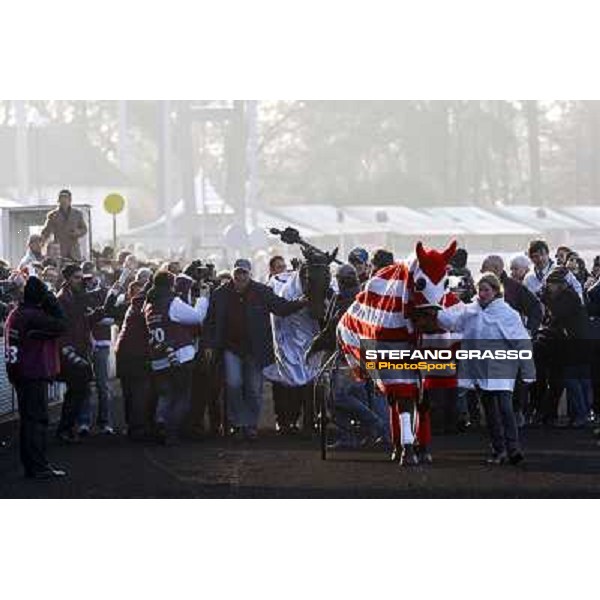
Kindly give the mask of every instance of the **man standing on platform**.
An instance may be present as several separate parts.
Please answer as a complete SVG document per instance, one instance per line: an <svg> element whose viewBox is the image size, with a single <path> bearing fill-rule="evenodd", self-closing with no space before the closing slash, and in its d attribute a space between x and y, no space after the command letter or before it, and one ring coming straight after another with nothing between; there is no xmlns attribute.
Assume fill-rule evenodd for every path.
<svg viewBox="0 0 600 600"><path fill-rule="evenodd" d="M79 239L87 234L88 230L82 212L77 209L71 207L72 197L70 190L65 189L60 191L58 198L58 207L47 214L46 221L42 229L41 234L43 242L47 241L52 234L55 240L60 244L60 253L63 259L69 259L78 263L82 260L81 251L79 245Z"/></svg>

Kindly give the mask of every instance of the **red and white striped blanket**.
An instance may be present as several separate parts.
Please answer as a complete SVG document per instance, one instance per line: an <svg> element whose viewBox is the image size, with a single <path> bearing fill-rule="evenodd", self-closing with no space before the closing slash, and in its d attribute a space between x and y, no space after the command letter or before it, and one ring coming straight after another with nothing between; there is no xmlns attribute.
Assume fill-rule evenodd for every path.
<svg viewBox="0 0 600 600"><path fill-rule="evenodd" d="M455 295L446 291L446 275L448 260L454 253L456 244L452 243L447 249L441 252L423 247L419 242L417 246L417 256L410 264L400 262L381 269L368 282L339 322L337 331L339 347L356 377L365 378L360 368L360 340L377 340L380 347L406 348L425 347L449 348L457 343L456 338L441 329L438 333L420 335L414 329L410 316L415 307L431 304L436 304L444 307L453 305L459 301ZM417 397L419 388L414 377L404 376L399 372L392 377L388 376L383 379L375 377L375 381L383 393L396 397ZM456 386L456 378L446 377L426 377L423 381L423 388Z"/></svg>

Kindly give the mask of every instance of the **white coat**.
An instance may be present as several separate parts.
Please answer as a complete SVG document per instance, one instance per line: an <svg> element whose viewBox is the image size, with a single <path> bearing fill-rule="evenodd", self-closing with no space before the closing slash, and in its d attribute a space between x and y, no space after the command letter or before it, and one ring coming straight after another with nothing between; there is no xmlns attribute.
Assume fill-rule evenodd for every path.
<svg viewBox="0 0 600 600"><path fill-rule="evenodd" d="M501 297L489 303L486 307L482 307L477 300L469 304L461 303L439 311L438 322L442 328L452 331L461 332L463 340L462 349L479 347L472 340L481 340L481 349L486 349L492 346L496 348L523 350L531 350L531 340L518 312L509 306ZM459 386L469 388L479 387L484 390L495 391L513 391L516 378L520 370L522 379L526 382L535 381L535 368L533 359L529 360L512 359L502 361L490 358L480 360L458 361ZM497 340L501 343L484 344L488 341Z"/></svg>

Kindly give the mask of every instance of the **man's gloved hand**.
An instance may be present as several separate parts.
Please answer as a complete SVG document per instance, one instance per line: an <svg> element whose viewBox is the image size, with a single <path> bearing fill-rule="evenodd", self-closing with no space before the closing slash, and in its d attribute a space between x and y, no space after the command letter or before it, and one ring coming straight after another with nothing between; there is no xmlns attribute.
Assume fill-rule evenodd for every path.
<svg viewBox="0 0 600 600"><path fill-rule="evenodd" d="M169 346L166 350L168 360L171 367L177 367L181 366L181 364L177 355L177 353L175 349Z"/></svg>

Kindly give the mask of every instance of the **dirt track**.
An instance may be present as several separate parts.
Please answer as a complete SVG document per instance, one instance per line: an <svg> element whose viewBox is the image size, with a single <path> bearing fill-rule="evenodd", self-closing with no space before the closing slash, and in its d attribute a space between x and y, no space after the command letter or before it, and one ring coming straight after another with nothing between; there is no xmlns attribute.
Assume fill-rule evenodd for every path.
<svg viewBox="0 0 600 600"><path fill-rule="evenodd" d="M528 430L524 436L527 460L522 467L489 467L483 464L485 442L482 431L436 438L435 465L403 471L387 461L387 455L381 451L363 452L348 451L332 453L327 461L321 462L317 439L281 438L265 432L257 442L237 442L216 439L199 442L187 442L172 448L130 443L123 437L91 437L78 447L66 447L50 444L50 460L67 468L71 475L67 480L56 482L32 482L22 478L15 445L0 450L0 497L104 498L113 497L241 497L596 497L600 496L600 448L595 447L589 430Z"/></svg>

